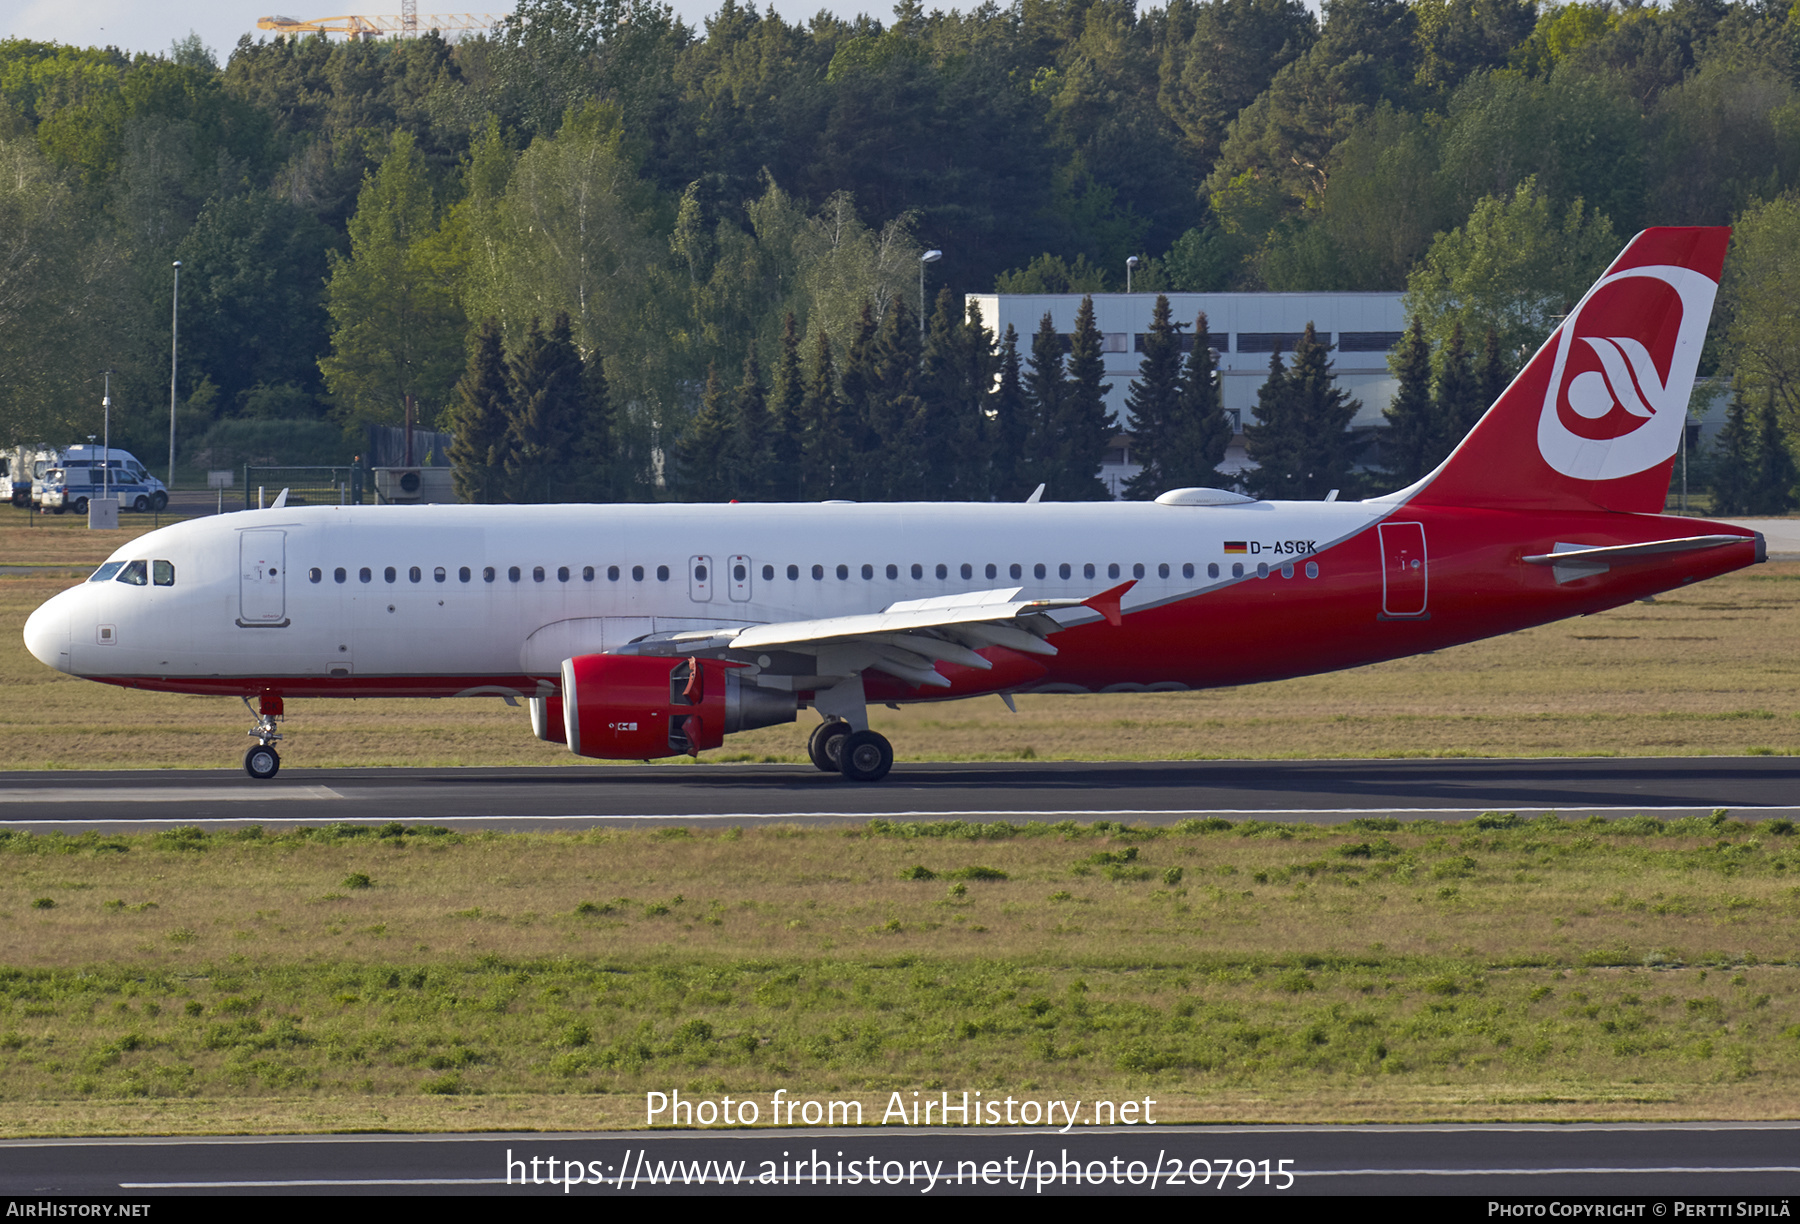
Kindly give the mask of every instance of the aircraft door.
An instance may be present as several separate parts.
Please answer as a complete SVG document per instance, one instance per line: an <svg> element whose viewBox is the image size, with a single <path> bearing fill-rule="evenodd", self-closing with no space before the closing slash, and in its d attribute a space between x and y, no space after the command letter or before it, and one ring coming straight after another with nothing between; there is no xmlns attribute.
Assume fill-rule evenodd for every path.
<svg viewBox="0 0 1800 1224"><path fill-rule="evenodd" d="M241 627L285 627L290 623L285 614L285 583L286 579L285 542L286 531L278 529L248 529L240 532L240 609L237 624Z"/></svg>
<svg viewBox="0 0 1800 1224"><path fill-rule="evenodd" d="M690 597L694 602L710 602L713 583L712 562L709 556L692 556L689 563Z"/></svg>
<svg viewBox="0 0 1800 1224"><path fill-rule="evenodd" d="M1383 563L1383 596L1382 615L1386 618L1421 618L1427 615L1428 563L1423 524L1414 523L1383 523L1378 527Z"/></svg>
<svg viewBox="0 0 1800 1224"><path fill-rule="evenodd" d="M732 601L745 602L751 600L752 588L751 561L747 555L732 555L728 561L729 592Z"/></svg>

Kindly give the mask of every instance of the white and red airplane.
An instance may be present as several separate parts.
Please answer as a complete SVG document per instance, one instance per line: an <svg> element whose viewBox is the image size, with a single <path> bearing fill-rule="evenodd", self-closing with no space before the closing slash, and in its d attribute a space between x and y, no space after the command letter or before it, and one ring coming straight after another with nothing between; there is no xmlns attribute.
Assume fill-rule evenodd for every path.
<svg viewBox="0 0 1800 1224"><path fill-rule="evenodd" d="M123 687L259 699L248 772L273 777L285 698L484 695L528 699L534 733L586 757L643 760L716 747L732 732L793 721L805 706L822 716L808 746L818 768L870 782L889 772L892 746L868 725L866 706L1024 692L1182 691L1273 680L1402 657L1620 605L1764 560L1763 537L1728 525L1660 516L1730 233L1714 229L1654 229L1638 234L1441 467L1408 489L1362 502L1269 502L1208 488L1173 490L1152 503L588 505L274 508L185 522L141 537L117 551L90 579L36 609L24 629L29 650L52 668Z"/></svg>

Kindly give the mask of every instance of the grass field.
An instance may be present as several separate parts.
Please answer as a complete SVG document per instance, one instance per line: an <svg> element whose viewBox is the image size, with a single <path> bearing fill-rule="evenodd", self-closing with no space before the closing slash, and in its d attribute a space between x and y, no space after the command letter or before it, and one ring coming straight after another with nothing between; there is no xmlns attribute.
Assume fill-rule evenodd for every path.
<svg viewBox="0 0 1800 1224"><path fill-rule="evenodd" d="M873 1120L891 1090L1008 1092L1089 1099L1153 1096L1159 1121L1794 1117L1800 1110L1800 971L1791 936L1800 913L1800 840L1784 822L1568 822L1530 811L1461 825L1372 821L1335 829L1217 821L1152 832L1114 825L938 826L468 836L401 826L68 838L0 834L0 1135L637 1126L646 1090L718 1095L773 1090L863 1100ZM1800 748L1798 564L1774 564L1609 613L1405 661L1242 690L1149 696L1021 697L1018 717L993 700L875 712L902 760L1453 755L1784 753ZM0 768L235 767L248 719L236 702L115 690L52 673L24 653L18 631L28 613L120 541L55 521L0 531L0 563L64 564L68 573L0 575ZM290 702L287 765L576 763L530 737L522 712L484 701ZM804 724L736 737L718 758L801 760Z"/></svg>
<svg viewBox="0 0 1800 1224"><path fill-rule="evenodd" d="M897 760L1136 759L1322 757L1745 754L1800 750L1800 562L1763 565L1643 603L1432 654L1338 673L1239 689L1156 695L1022 696L1017 717L993 698L871 712L874 725L894 742ZM238 701L115 690L51 672L24 651L20 631L28 612L120 544L120 535L86 531L78 520L39 518L40 527L0 526L0 563L72 563L67 574L0 575L0 768L236 767L250 720ZM525 714L491 699L432 701L290 701L282 755L287 766L588 764L531 737ZM735 737L702 760L802 761L811 718Z"/></svg>
<svg viewBox="0 0 1800 1224"><path fill-rule="evenodd" d="M646 1090L861 1097L873 1121L890 1091L919 1088L1159 1101L1158 1120L1792 1117L1800 1078L1800 973L1791 938L1800 903L1800 841L1786 822L1577 822L1496 814L1470 826L1373 820L1338 829L1213 821L1153 832L1115 825L876 825L866 829L462 836L428 828L5 838L0 854L0 1133L639 1125Z"/></svg>

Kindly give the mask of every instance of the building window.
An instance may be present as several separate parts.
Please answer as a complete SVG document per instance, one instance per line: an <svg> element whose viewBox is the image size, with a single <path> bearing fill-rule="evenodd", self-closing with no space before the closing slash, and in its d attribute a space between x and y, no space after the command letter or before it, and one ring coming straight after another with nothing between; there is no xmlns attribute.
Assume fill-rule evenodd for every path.
<svg viewBox="0 0 1800 1224"><path fill-rule="evenodd" d="M1274 332L1270 333L1237 333L1237 352L1242 353L1272 353L1276 351L1291 353L1303 336L1304 332Z"/></svg>
<svg viewBox="0 0 1800 1224"><path fill-rule="evenodd" d="M1397 346L1404 337L1404 332L1339 332L1337 348L1341 352L1386 352Z"/></svg>

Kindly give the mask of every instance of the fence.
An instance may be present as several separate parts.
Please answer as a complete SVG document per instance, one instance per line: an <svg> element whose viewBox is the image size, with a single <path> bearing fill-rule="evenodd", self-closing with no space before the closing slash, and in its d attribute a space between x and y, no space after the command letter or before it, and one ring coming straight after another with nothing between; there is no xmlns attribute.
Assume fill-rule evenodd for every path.
<svg viewBox="0 0 1800 1224"><path fill-rule="evenodd" d="M244 468L245 509L257 509L259 501L266 506L285 487L288 491L287 505L363 505L366 474L359 465L325 467L257 466L246 464Z"/></svg>

